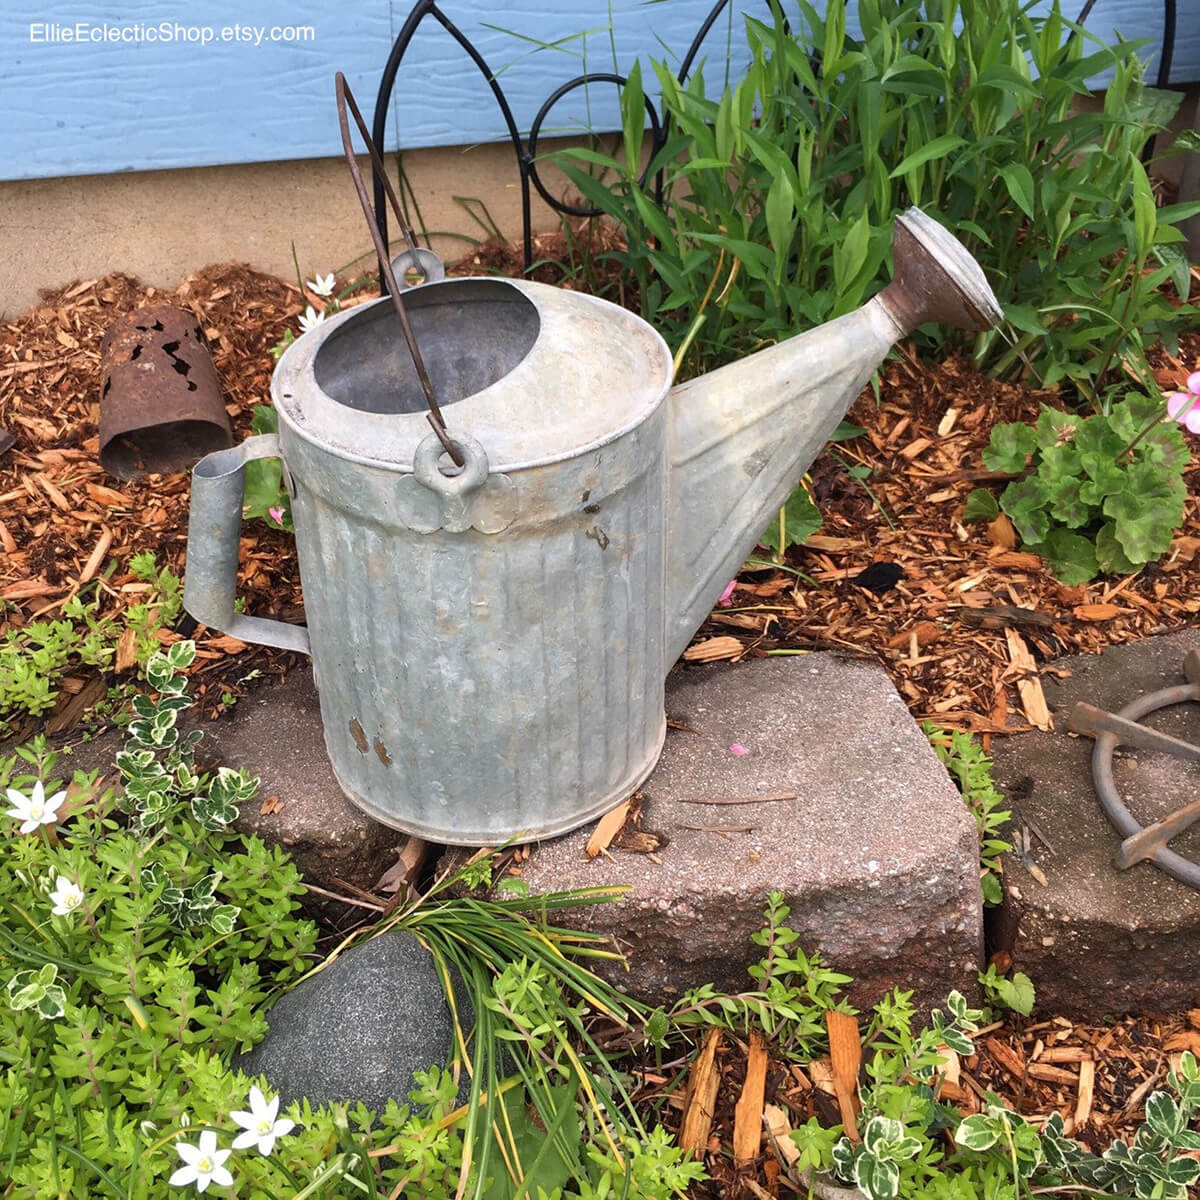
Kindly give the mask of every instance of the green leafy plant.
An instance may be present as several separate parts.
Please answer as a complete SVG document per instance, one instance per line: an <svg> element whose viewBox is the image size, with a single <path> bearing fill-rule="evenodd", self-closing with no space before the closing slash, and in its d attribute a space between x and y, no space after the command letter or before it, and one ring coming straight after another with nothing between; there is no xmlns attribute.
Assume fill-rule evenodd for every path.
<svg viewBox="0 0 1200 1200"><path fill-rule="evenodd" d="M243 515L245 519L260 518L277 527L293 532L290 496L284 481L282 462L277 458L254 459L246 464L243 498ZM275 409L268 405L256 405L253 411L252 434L278 434L278 416Z"/></svg>
<svg viewBox="0 0 1200 1200"><path fill-rule="evenodd" d="M244 486L243 518L248 519L263 519L275 527L294 532L291 511L291 498L286 485L281 460L274 458L254 459L246 464ZM319 310L309 303L298 321L301 331L306 332L316 328L328 317L340 311L342 301L360 287L362 283L354 283L335 293L335 274L319 275L306 283L296 263L296 279L301 295L312 295L322 304ZM256 405L253 411L252 434L278 434L278 415L271 405ZM290 326L269 352L277 363L296 339L295 332ZM292 261L296 262L294 244Z"/></svg>
<svg viewBox="0 0 1200 1200"><path fill-rule="evenodd" d="M0 1068L0 1171L13 1197L120 1195L136 1200L165 1194L165 1176L178 1163L171 1145L193 1120L202 1128L221 1124L246 1101L245 1083L221 1058L260 1039L265 1031L264 1002L273 989L305 972L317 930L299 915L300 878L283 852L232 835L224 822L199 820L183 798L201 794L181 775L161 784L170 797L150 831L122 815L123 804L136 811L138 800L97 789L96 774L76 773L69 789L53 778L60 757L37 739L0 763L0 780L12 802L32 790L35 798L50 790L48 819L23 837L6 824L6 870L0 877ZM194 652L187 642L152 657L147 672L163 709L137 713L126 753L162 756L172 742L169 700L182 698L178 672ZM295 1181L265 1159L240 1169L276 1195ZM328 1128L304 1132L305 1153L319 1162Z"/></svg>
<svg viewBox="0 0 1200 1200"><path fill-rule="evenodd" d="M997 972L995 964L991 963L986 971L979 974L979 980L989 1001L996 1006L1014 1011L1027 1017L1031 1014L1035 998L1035 989L1029 977L1021 972L1014 972L1010 978Z"/></svg>
<svg viewBox="0 0 1200 1200"><path fill-rule="evenodd" d="M1090 1153L1066 1136L1061 1115L1053 1113L1042 1132L1045 1161L1051 1171L1088 1188L1115 1189L1104 1194L1131 1194L1143 1200L1186 1200L1189 1186L1200 1180L1200 1160L1183 1155L1200 1152L1200 1134L1191 1128L1200 1110L1200 1069L1192 1052L1183 1052L1178 1070L1171 1069L1168 1074L1168 1090L1157 1090L1146 1099L1144 1124L1137 1130L1132 1145L1115 1139L1100 1157Z"/></svg>
<svg viewBox="0 0 1200 1200"><path fill-rule="evenodd" d="M835 1144L832 1151L834 1165L840 1177L854 1182L875 1200L891 1200L898 1194L901 1166L921 1153L922 1146L919 1140L908 1135L903 1124L899 1121L875 1115L864 1126L861 1143L853 1144L845 1137Z"/></svg>
<svg viewBox="0 0 1200 1200"><path fill-rule="evenodd" d="M1005 511L1026 547L1045 558L1053 573L1068 585L1086 582L1100 572L1128 574L1165 553L1182 519L1187 490L1182 476L1190 459L1179 424L1166 419L1161 399L1133 393L1104 411L1086 417L1043 406L1035 426L1009 422L994 427L982 460L991 469L1020 475L1001 492L998 509L990 493L978 488L967 499L976 520Z"/></svg>
<svg viewBox="0 0 1200 1200"><path fill-rule="evenodd" d="M715 1026L741 1031L759 1027L776 1038L781 1053L807 1055L825 1038L825 1012L832 1009L852 1014L855 1010L837 993L851 978L827 968L818 952L807 954L797 945L799 935L785 924L790 912L781 892L770 893L765 911L766 927L752 938L766 953L747 970L759 987L733 994L721 993L708 984L688 990L668 1013L658 1009L647 1021L647 1035L652 1042L665 1036L668 1027Z"/></svg>
<svg viewBox="0 0 1200 1200"><path fill-rule="evenodd" d="M996 788L992 778L992 761L972 735L962 731L941 728L926 722L922 727L934 750L950 774L976 822L980 847L980 875L982 895L985 905L998 905L1003 901L1002 880L1002 856L1013 849L1012 844L1003 838L1002 833L1011 818L1011 811L1003 807L1005 800Z"/></svg>
<svg viewBox="0 0 1200 1200"><path fill-rule="evenodd" d="M613 220L624 235L625 294L676 348L689 343L684 372L695 373L855 307L883 278L891 219L910 204L928 207L965 239L996 289L1018 336L982 335L975 348L985 368L1002 375L1023 371L1045 388L1066 381L1094 401L1123 359L1145 376L1144 339L1171 338L1194 310L1174 308L1158 290L1169 279L1186 302L1190 286L1177 223L1198 208L1185 204L1157 210L1140 156L1145 143L1174 113L1179 96L1144 88L1137 42L1104 46L1063 16L1056 2L1043 17L1018 0L868 0L857 7L861 38L847 31L845 5L818 6L800 0L798 21L773 4L771 23L745 20L749 68L717 97L710 93L700 68L681 86L668 63L653 65L669 138L646 167L642 74L634 69L622 94L623 152L562 151L553 156L587 201ZM1101 110L1079 106L1090 77L1111 71Z"/></svg>
<svg viewBox="0 0 1200 1200"><path fill-rule="evenodd" d="M23 712L40 715L54 708L63 676L80 666L107 670L115 659L118 641L127 630L133 635L136 660L143 665L158 648L157 632L174 624L182 609L181 581L170 569L158 566L154 554L147 551L131 556L127 569L138 582L150 585L145 598L121 611L100 612L101 594L97 588L87 600L82 589L62 605L62 619L37 621L9 630L0 641L0 716Z"/></svg>

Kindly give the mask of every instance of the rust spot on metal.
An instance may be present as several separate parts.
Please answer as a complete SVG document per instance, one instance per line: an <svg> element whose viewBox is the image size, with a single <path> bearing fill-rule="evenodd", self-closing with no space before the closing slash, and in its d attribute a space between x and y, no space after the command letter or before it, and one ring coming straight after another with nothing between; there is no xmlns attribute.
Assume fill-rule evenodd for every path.
<svg viewBox="0 0 1200 1200"><path fill-rule="evenodd" d="M349 723L349 728L358 749L361 753L366 753L368 749L368 742L362 727L357 718L352 718Z"/></svg>
<svg viewBox="0 0 1200 1200"><path fill-rule="evenodd" d="M386 767L390 767L392 763L392 759L386 748L380 740L376 739L374 743L374 748L377 755L382 764Z"/></svg>

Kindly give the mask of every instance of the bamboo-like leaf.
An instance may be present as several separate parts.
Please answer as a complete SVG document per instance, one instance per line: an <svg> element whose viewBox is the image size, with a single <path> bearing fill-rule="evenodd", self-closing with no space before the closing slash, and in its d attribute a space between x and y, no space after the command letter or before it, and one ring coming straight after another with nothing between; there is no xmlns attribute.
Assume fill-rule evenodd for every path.
<svg viewBox="0 0 1200 1200"><path fill-rule="evenodd" d="M944 157L952 151L966 144L966 139L956 134L947 133L940 136L925 144L911 154L905 157L899 165L891 171L889 178L907 175L926 162Z"/></svg>
<svg viewBox="0 0 1200 1200"><path fill-rule="evenodd" d="M1032 175L1028 167L1020 163L1006 163L999 166L999 172L1005 183L1009 194L1028 217L1034 218L1034 183Z"/></svg>
<svg viewBox="0 0 1200 1200"><path fill-rule="evenodd" d="M1145 169L1137 155L1129 151L1129 167L1132 175L1134 220L1137 241L1135 250L1139 268L1153 245L1157 219L1153 194Z"/></svg>
<svg viewBox="0 0 1200 1200"><path fill-rule="evenodd" d="M628 75L621 98L622 112L622 129L626 163L625 170L629 179L637 180L641 169L641 161L646 119L640 62L635 62Z"/></svg>

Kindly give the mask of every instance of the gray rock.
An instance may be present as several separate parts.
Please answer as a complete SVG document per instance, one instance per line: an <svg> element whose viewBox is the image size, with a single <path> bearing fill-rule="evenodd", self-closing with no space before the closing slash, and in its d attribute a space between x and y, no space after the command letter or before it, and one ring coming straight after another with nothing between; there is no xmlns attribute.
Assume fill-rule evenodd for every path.
<svg viewBox="0 0 1200 1200"><path fill-rule="evenodd" d="M1200 893L1170 878L1148 862L1121 872L1111 862L1121 839L1105 815L1093 787L1091 769L1092 739L1067 735L1066 720L1078 700L1114 711L1144 694L1181 683L1184 653L1200 645L1200 630L1191 630L1107 649L1103 654L1062 658L1043 677L1043 686L1057 729L993 740L996 782L1008 797L1018 825L1031 829L1031 862L1046 876L1044 886L1016 855L1004 861L1008 899L1018 924L1014 963L1034 981L1039 1009L1094 1018L1103 1013L1154 1012L1200 1005ZM1125 803L1145 826L1195 798L1200 788L1200 767L1165 754L1119 750L1114 759L1114 779ZM1185 703L1149 717L1147 724L1200 744L1200 706ZM1171 849L1200 862L1200 825L1171 841Z"/></svg>
<svg viewBox="0 0 1200 1200"><path fill-rule="evenodd" d="M630 973L607 970L612 981L651 1002L669 1002L686 989L705 982L736 991L751 985L744 969L763 954L749 939L762 925L762 910L770 890L783 891L804 950L820 949L828 965L854 976L851 998L866 1005L894 986L916 989L919 1004L937 1005L951 988L974 992L982 948L977 839L973 819L929 744L880 667L821 654L674 670L668 681L667 714L695 732L671 729L661 761L644 786L644 826L671 839L655 857L616 850L589 862L583 852L591 827L536 847L521 873L533 892L619 884L631 889L623 901L572 910L568 920L611 934L629 954ZM794 791L796 800L730 805L696 805L703 798L752 797ZM749 831L721 833L696 826L753 826Z"/></svg>
<svg viewBox="0 0 1200 1200"><path fill-rule="evenodd" d="M306 1096L313 1104L360 1100L375 1112L382 1111L389 1098L406 1103L415 1070L448 1064L453 1045L453 1027L440 980L430 954L408 933L394 932L380 935L339 955L330 965L280 998L269 1014L267 1039L235 1061L236 1068L251 1075L264 1074L286 1104ZM474 1014L461 991L455 995L461 1019L469 1030Z"/></svg>

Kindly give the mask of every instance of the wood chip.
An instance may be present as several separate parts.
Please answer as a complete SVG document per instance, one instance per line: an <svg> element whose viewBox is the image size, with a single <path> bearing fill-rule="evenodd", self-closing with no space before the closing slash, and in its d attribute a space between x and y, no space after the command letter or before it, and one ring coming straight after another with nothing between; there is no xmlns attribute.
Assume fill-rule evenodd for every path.
<svg viewBox="0 0 1200 1200"><path fill-rule="evenodd" d="M1171 1051L1191 1051L1195 1056L1200 1057L1200 1032L1194 1029L1187 1029L1179 1032L1170 1037L1164 1044L1164 1049Z"/></svg>
<svg viewBox="0 0 1200 1200"><path fill-rule="evenodd" d="M722 1035L719 1029L711 1028L706 1033L701 1050L689 1073L685 1108L677 1141L680 1148L702 1158L707 1146L715 1111L715 1102L720 1082L720 1075L715 1062L715 1056L722 1043Z"/></svg>
<svg viewBox="0 0 1200 1200"><path fill-rule="evenodd" d="M936 1074L945 1082L957 1085L960 1079L960 1059L958 1053L947 1046L943 1043L937 1047L937 1052L942 1064L935 1068Z"/></svg>
<svg viewBox="0 0 1200 1200"><path fill-rule="evenodd" d="M136 644L136 631L132 627L124 629L117 642L114 669L118 674L128 671L137 665Z"/></svg>
<svg viewBox="0 0 1200 1200"><path fill-rule="evenodd" d="M903 649L914 637L918 647L923 647L937 641L943 634L943 628L932 621L922 621L910 629L896 634L887 640L887 646L892 649Z"/></svg>
<svg viewBox="0 0 1200 1200"><path fill-rule="evenodd" d="M49 480L45 474L37 474L36 479L51 501L60 511L69 512L73 507L61 491Z"/></svg>
<svg viewBox="0 0 1200 1200"><path fill-rule="evenodd" d="M599 821L585 847L585 854L588 859L593 859L605 850L619 831L623 828L631 807L631 800L627 799L605 814Z"/></svg>
<svg viewBox="0 0 1200 1200"><path fill-rule="evenodd" d="M1089 1060L1093 1055L1088 1048L1081 1046L1053 1046L1045 1049L1038 1056L1038 1061L1052 1063L1078 1063Z"/></svg>
<svg viewBox="0 0 1200 1200"><path fill-rule="evenodd" d="M1072 611L1077 620L1092 622L1102 622L1111 620L1131 610L1127 608L1122 608L1110 603L1078 604Z"/></svg>
<svg viewBox="0 0 1200 1200"><path fill-rule="evenodd" d="M952 430L960 414L960 410L952 407L946 410L937 427L936 431L939 438L944 438L948 436Z"/></svg>
<svg viewBox="0 0 1200 1200"><path fill-rule="evenodd" d="M994 520L986 525L988 539L992 544L1006 550L1012 550L1016 547L1018 539L1015 528L1007 515L1002 513Z"/></svg>
<svg viewBox="0 0 1200 1200"><path fill-rule="evenodd" d="M1074 1114L1075 1128L1079 1128L1086 1124L1090 1118L1094 1099L1095 1063L1090 1060L1085 1060L1080 1063L1080 1070L1078 1082L1078 1092Z"/></svg>
<svg viewBox="0 0 1200 1200"><path fill-rule="evenodd" d="M763 1120L771 1147L783 1166L788 1169L792 1168L800 1156L801 1151L789 1135L792 1129L787 1110L779 1106L767 1103L763 1107Z"/></svg>
<svg viewBox="0 0 1200 1200"><path fill-rule="evenodd" d="M832 1065L828 1058L813 1059L808 1066L808 1073L815 1088L830 1096L836 1096L836 1090Z"/></svg>
<svg viewBox="0 0 1200 1200"><path fill-rule="evenodd" d="M900 455L910 462L932 446L933 442L928 438L922 437L916 439L900 450Z"/></svg>
<svg viewBox="0 0 1200 1200"><path fill-rule="evenodd" d="M733 1143L735 1167L746 1167L757 1158L761 1144L766 1073L768 1062L767 1050L763 1036L758 1030L752 1030L750 1036L745 1082L735 1108Z"/></svg>
<svg viewBox="0 0 1200 1200"><path fill-rule="evenodd" d="M1018 1053L1005 1043L994 1037L988 1036L985 1042L986 1049L993 1060L1017 1080L1025 1080L1025 1063Z"/></svg>
<svg viewBox="0 0 1200 1200"><path fill-rule="evenodd" d="M744 651L743 644L737 638L730 636L717 636L693 644L684 653L683 658L688 661L710 662L719 660L740 658Z"/></svg>
<svg viewBox="0 0 1200 1200"><path fill-rule="evenodd" d="M1034 1062L1027 1065L1026 1072L1029 1077L1046 1082L1061 1084L1070 1087L1076 1087L1079 1077L1075 1073L1054 1065L1042 1062Z"/></svg>
<svg viewBox="0 0 1200 1200"><path fill-rule="evenodd" d="M1038 728L1044 731L1053 730L1054 726L1037 671L1037 664L1021 635L1009 627L1005 632L1010 660L1014 667L1018 668L1017 689L1026 718Z"/></svg>
<svg viewBox="0 0 1200 1200"><path fill-rule="evenodd" d="M830 1054L834 1086L845 1133L852 1143L860 1140L857 1124L857 1116L860 1106L857 1093L859 1072L862 1061L862 1045L857 1020L846 1014L830 1010L825 1013L830 1046Z"/></svg>
<svg viewBox="0 0 1200 1200"><path fill-rule="evenodd" d="M79 577L79 585L91 580L103 562L113 542L113 532L106 526L102 526L101 534Z"/></svg>
<svg viewBox="0 0 1200 1200"><path fill-rule="evenodd" d="M812 534L804 543L804 549L813 549L829 553L840 553L863 548L864 543L861 538L838 537L819 534Z"/></svg>
<svg viewBox="0 0 1200 1200"><path fill-rule="evenodd" d="M56 594L59 589L54 586L38 580L28 580L23 582L10 585L0 592L0 598L7 600L15 600L32 598Z"/></svg>

